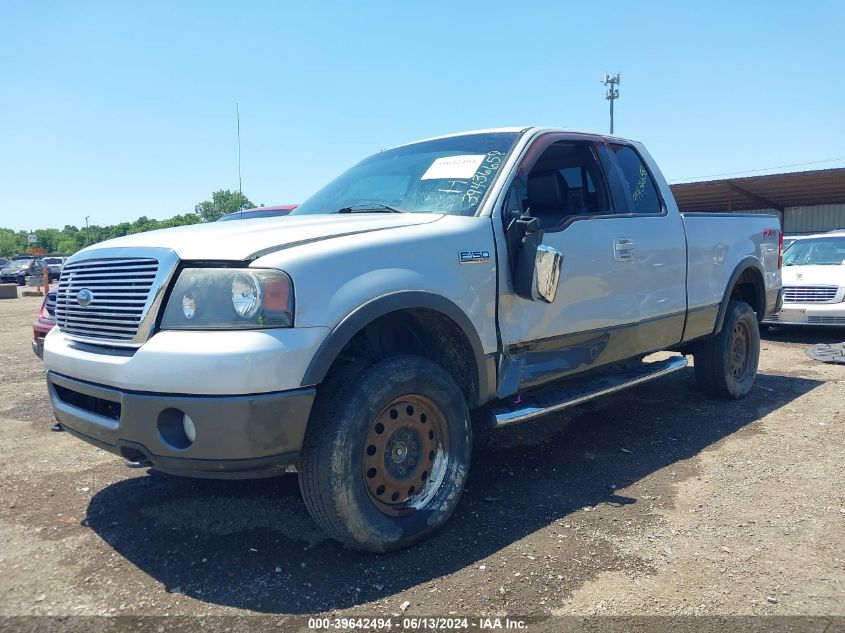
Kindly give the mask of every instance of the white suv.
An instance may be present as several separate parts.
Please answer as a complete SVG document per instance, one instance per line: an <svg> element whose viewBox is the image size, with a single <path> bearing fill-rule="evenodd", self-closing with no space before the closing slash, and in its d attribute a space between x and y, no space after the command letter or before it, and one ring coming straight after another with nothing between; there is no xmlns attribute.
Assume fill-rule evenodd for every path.
<svg viewBox="0 0 845 633"><path fill-rule="evenodd" d="M784 252L783 273L784 302L782 309L765 320L765 324L837 325L845 327L845 229L826 233L800 237Z"/></svg>

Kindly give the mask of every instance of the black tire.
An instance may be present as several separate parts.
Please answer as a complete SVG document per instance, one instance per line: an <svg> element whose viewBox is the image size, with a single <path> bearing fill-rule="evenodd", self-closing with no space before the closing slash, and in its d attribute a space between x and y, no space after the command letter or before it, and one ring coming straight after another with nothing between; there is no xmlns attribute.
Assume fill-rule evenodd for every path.
<svg viewBox="0 0 845 633"><path fill-rule="evenodd" d="M439 365L423 357L404 355L353 364L328 379L318 390L297 469L302 496L313 518L327 534L353 548L379 552L403 548L429 535L447 520L459 502L470 464L472 440L470 416L463 394L449 374Z"/></svg>
<svg viewBox="0 0 845 633"><path fill-rule="evenodd" d="M757 372L760 349L760 335L756 314L748 304L742 301L732 299L729 303L721 331L714 336L697 344L693 350L695 374L700 388L708 394L725 399L737 399L746 396L753 386Z"/></svg>

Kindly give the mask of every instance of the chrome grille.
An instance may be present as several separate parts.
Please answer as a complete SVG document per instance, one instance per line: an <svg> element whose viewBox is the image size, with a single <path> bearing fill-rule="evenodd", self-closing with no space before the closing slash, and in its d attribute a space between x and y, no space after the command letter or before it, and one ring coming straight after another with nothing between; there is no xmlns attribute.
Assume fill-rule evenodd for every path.
<svg viewBox="0 0 845 633"><path fill-rule="evenodd" d="M157 259L139 258L123 258L119 259L97 259L85 260L66 265L62 271L57 292L55 311L56 322L61 331L72 337L106 343L111 342L131 342L138 332L145 314L145 306L153 288L159 266ZM79 302L79 294L85 288L94 296L88 305L82 305L85 301Z"/></svg>
<svg viewBox="0 0 845 633"><path fill-rule="evenodd" d="M788 303L820 303L832 301L836 296L838 288L835 286L784 286L784 301Z"/></svg>

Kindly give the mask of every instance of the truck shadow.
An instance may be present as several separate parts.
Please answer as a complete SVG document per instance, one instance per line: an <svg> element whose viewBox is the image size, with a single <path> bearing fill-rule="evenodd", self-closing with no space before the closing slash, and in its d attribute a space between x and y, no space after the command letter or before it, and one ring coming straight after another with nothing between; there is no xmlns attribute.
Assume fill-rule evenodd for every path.
<svg viewBox="0 0 845 633"><path fill-rule="evenodd" d="M837 343L845 341L845 327L799 326L773 326L765 332L761 332L761 336L764 340L812 345L820 343Z"/></svg>
<svg viewBox="0 0 845 633"><path fill-rule="evenodd" d="M639 500L615 492L677 461L689 458L822 384L815 380L763 374L747 399L729 403L707 399L696 391L691 369L581 408L492 434L476 450L466 493L451 520L433 537L408 550L381 555L351 551L323 537L306 513L294 475L259 481L190 480L154 474L120 481L104 489L91 499L86 523L116 551L170 590L210 603L269 613L307 613L344 608L381 599L475 564L503 548L587 506L636 504Z"/></svg>

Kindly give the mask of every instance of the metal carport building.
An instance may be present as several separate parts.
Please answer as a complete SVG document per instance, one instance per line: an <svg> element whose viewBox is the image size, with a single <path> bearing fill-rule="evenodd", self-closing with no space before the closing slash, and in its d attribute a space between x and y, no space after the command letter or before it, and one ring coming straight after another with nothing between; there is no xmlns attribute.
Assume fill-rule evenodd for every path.
<svg viewBox="0 0 845 633"><path fill-rule="evenodd" d="M671 188L681 211L766 213L779 214L785 235L792 235L822 232L845 227L845 168L828 169L672 184Z"/></svg>

